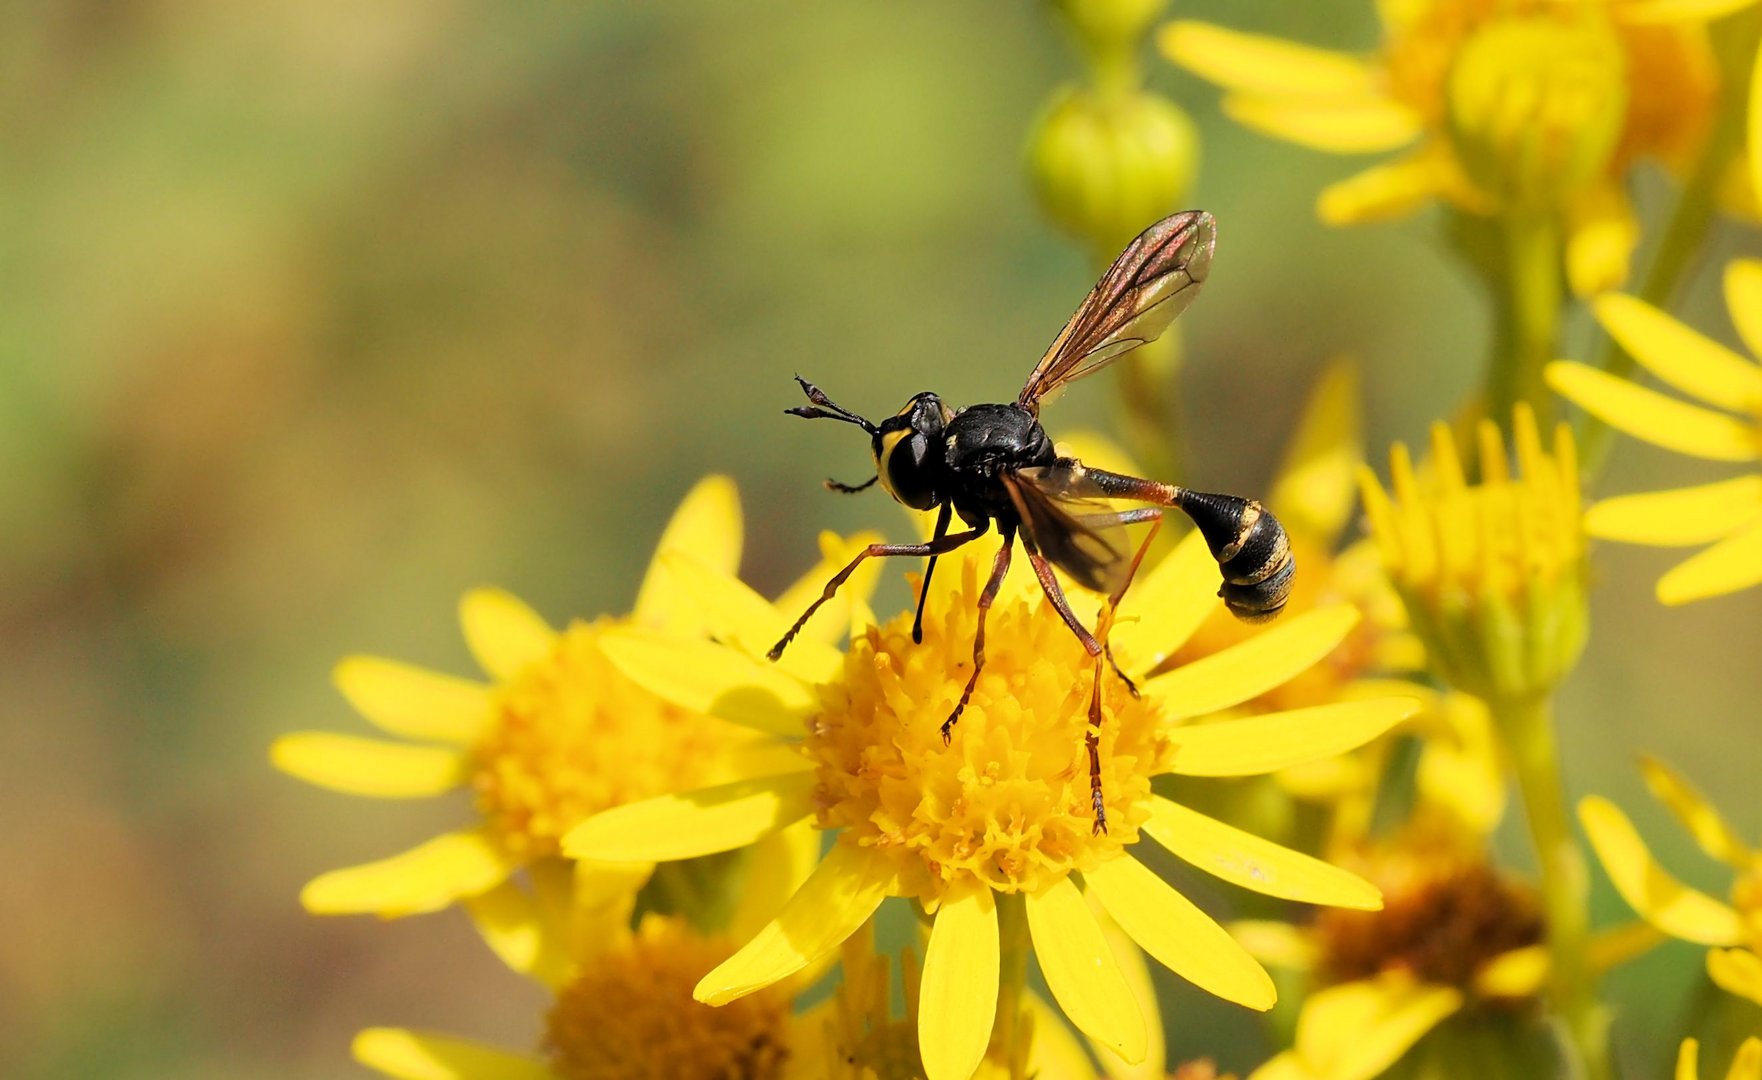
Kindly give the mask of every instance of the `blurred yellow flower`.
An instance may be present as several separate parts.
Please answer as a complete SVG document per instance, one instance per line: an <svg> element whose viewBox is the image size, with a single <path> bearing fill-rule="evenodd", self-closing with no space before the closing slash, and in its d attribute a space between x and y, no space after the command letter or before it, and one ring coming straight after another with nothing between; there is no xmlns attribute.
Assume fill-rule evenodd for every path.
<svg viewBox="0 0 1762 1080"><path fill-rule="evenodd" d="M1125 851L1145 831L1178 856L1224 879L1260 893L1319 904L1375 908L1377 891L1355 876L1215 821L1149 792L1153 775L1245 776L1351 750L1410 715L1416 704L1406 697L1338 704L1207 723L1177 723L1233 706L1289 679L1335 648L1357 619L1350 607L1333 606L1288 619L1268 633L1192 665L1148 676L1218 606L1215 563L1196 532L1139 581L1122 603L1111 642L1123 672L1140 680L1141 698L1112 676L1104 680L1100 754L1110 832L1094 834L1085 740L1091 662L1055 612L1024 582L1006 582L987 623L986 667L949 747L937 730L964 687L986 554L957 557L931 589L921 646L911 643L909 612L859 636L844 656L827 645L789 652L777 667L762 659L794 614L779 611L724 574L699 566L690 586L711 617L714 643L627 631L607 638L606 651L632 678L679 703L734 717L773 733L806 732L802 768L765 779L627 805L593 817L565 838L565 852L584 859L645 861L683 858L737 848L806 817L838 835L825 859L772 923L696 988L701 1000L732 1001L829 955L890 896L912 896L933 919L923 970L918 1044L929 1080L970 1077L991 1040L1001 967L998 906L1019 904L1051 995L1078 1029L1129 1063L1145 1059L1150 1037L1146 1018L1082 893L1087 892L1143 950L1206 991L1256 1009L1270 1008L1275 992L1268 976L1220 926Z"/></svg>
<svg viewBox="0 0 1762 1080"><path fill-rule="evenodd" d="M1520 405L1514 420L1517 468L1513 474L1498 428L1488 419L1478 425L1479 481L1469 485L1448 425L1433 424L1430 472L1423 480L1404 444L1391 449L1392 498L1367 468L1360 473L1365 509L1385 562L1430 659L1448 683L1490 702L1530 699L1555 687L1576 661L1586 638L1585 553L1575 447L1568 427L1557 426L1552 457L1544 449L1533 412Z"/></svg>
<svg viewBox="0 0 1762 1080"><path fill-rule="evenodd" d="M682 918L649 913L632 929L634 898L650 869L640 865L565 864L554 860L533 874L530 892L507 882L476 900L469 908L484 938L511 968L538 981L552 997L539 1050L525 1053L456 1037L397 1028L371 1028L358 1033L352 1049L359 1062L398 1080L724 1080L817 1080L820 1076L815 1025L791 1016L790 987L773 986L724 1011L694 1001L691 986L733 950L728 934L703 934ZM817 838L811 829L798 828L789 837L790 859L749 867L748 882L759 887L743 893L732 923L737 931L757 925L774 910L775 890L765 888L767 876L798 883L813 863Z"/></svg>
<svg viewBox="0 0 1762 1080"><path fill-rule="evenodd" d="M1630 296L1615 294L1597 298L1592 307L1605 329L1639 364L1667 384L1710 407L1683 402L1574 361L1556 361L1544 372L1551 388L1615 428L1669 450L1711 460L1751 464L1762 461L1762 365L1698 333L1650 305ZM1656 585L1659 601L1672 605L1733 592L1762 582L1762 472L1695 487L1609 498L1589 508L1585 530L1601 538L1659 546L1712 545L1666 573ZM1762 261L1742 258L1727 265L1723 282L1729 313L1751 355L1762 358Z"/></svg>
<svg viewBox="0 0 1762 1080"><path fill-rule="evenodd" d="M1592 0L1574 5L1535 0L1386 0L1378 5L1384 40L1371 55L1339 52L1192 21L1172 22L1160 32L1159 45L1170 60L1225 89L1224 111L1245 126L1316 150L1352 154L1406 150L1404 156L1327 187L1318 198L1318 214L1331 225L1402 217L1434 199L1473 213L1492 213L1514 204L1561 211L1568 221L1567 269L1575 290L1586 295L1621 282L1639 229L1622 184L1629 166L1643 157L1685 168L1703 141L1717 97L1718 71L1703 24L1722 13L1694 0Z"/></svg>
<svg viewBox="0 0 1762 1080"><path fill-rule="evenodd" d="M690 634L698 629L691 601L659 567L668 554L686 554L733 572L740 552L740 509L732 483L715 476L698 483L671 518L630 617L573 623L559 634L522 602L497 589L477 589L465 595L460 612L466 640L492 682L483 684L376 657L349 657L336 667L336 685L363 716L387 733L413 742L395 742L327 732L300 732L278 738L270 758L282 772L345 793L384 798L426 798L465 788L473 794L480 821L391 858L322 874L302 890L302 903L315 914L370 913L393 916L433 911L492 889L521 867L559 856L559 839L568 828L600 809L674 790L772 772L794 759L795 748L741 726L670 704L626 679L606 661L599 644L617 626L646 626Z"/></svg>
<svg viewBox="0 0 1762 1080"><path fill-rule="evenodd" d="M1706 962L1709 977L1724 990L1762 1005L1762 853L1744 843L1713 806L1684 778L1655 758L1643 758L1642 771L1649 790L1684 827L1704 853L1728 865L1735 874L1728 904L1680 883L1656 861L1625 814L1609 800L1593 796L1579 802L1579 816L1595 852L1618 892L1644 920L1670 936L1711 947Z"/></svg>
<svg viewBox="0 0 1762 1080"><path fill-rule="evenodd" d="M1725 1080L1762 1080L1762 1039L1751 1037L1744 1041L1725 1076ZM1685 1039L1681 1044L1674 1074L1675 1080L1700 1080L1698 1065L1698 1042L1694 1039Z"/></svg>

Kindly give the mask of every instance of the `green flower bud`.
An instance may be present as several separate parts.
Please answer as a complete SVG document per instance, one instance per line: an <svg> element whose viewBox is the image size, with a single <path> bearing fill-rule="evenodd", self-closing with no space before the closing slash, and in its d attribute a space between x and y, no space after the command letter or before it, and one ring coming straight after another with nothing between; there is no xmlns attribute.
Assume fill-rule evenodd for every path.
<svg viewBox="0 0 1762 1080"><path fill-rule="evenodd" d="M1458 154L1473 182L1498 199L1539 208L1555 207L1583 189L1606 170L1621 138L1627 103L1626 59L1620 42L1606 21L1537 15L1496 20L1480 29L1463 44L1450 72L1447 87L1449 127Z"/></svg>
<svg viewBox="0 0 1762 1080"><path fill-rule="evenodd" d="M1195 176L1199 142L1193 121L1173 103L1153 93L1103 94L1072 86L1059 92L1031 131L1028 152L1029 170L1043 209L1054 224L1088 242L1102 259L1109 258L1147 225L1179 208Z"/></svg>

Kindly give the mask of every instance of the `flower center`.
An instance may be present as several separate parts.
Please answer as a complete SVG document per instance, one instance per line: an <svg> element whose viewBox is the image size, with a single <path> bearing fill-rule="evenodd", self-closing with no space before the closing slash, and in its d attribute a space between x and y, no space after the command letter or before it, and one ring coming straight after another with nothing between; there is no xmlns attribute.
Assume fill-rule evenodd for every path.
<svg viewBox="0 0 1762 1080"><path fill-rule="evenodd" d="M1363 870L1384 892L1385 908L1379 912L1324 908L1315 925L1323 947L1323 973L1330 983L1350 981L1396 970L1407 971L1422 981L1469 988L1476 973L1495 956L1542 941L1543 921L1533 891L1506 878L1474 854L1448 852L1448 843L1412 832L1404 841L1372 855Z"/></svg>
<svg viewBox="0 0 1762 1080"><path fill-rule="evenodd" d="M820 827L843 830L839 842L854 843L893 858L902 891L933 909L950 886L976 883L1002 892L1036 891L1073 871L1093 867L1136 840L1152 773L1169 751L1158 711L1130 694L1117 674L1103 672L1100 762L1109 832L1095 837L1085 736L1094 662L1043 598L1026 592L1034 579L1019 573L1006 582L986 623L985 666L947 746L938 730L957 702L971 671L981 567L990 559L946 559L945 576L959 579L950 587L931 590L921 645L911 642L909 611L852 642L841 678L822 688L822 713L811 723L804 749L817 766Z"/></svg>
<svg viewBox="0 0 1762 1080"><path fill-rule="evenodd" d="M716 1008L694 1001L691 992L698 979L732 951L726 942L699 937L680 920L649 915L629 941L594 958L574 980L560 990L548 1016L544 1045L555 1074L565 1080L760 1080L781 1076L788 1053L789 1002L786 995L771 987Z"/></svg>
<svg viewBox="0 0 1762 1080"><path fill-rule="evenodd" d="M593 624L573 623L561 635L555 652L497 689L498 720L475 748L472 784L478 808L512 850L530 858L557 854L560 835L591 814L622 803L701 785L707 778L706 766L730 740L726 726L663 702L616 672L598 646L598 634L614 622L603 618Z"/></svg>

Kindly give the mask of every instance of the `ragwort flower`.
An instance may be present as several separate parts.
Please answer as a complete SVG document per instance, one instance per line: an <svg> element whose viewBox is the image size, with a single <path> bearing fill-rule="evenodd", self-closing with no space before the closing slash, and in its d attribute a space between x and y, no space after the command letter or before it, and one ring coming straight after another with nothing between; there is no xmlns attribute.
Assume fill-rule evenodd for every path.
<svg viewBox="0 0 1762 1080"><path fill-rule="evenodd" d="M1620 283L1639 229L1622 187L1633 162L1650 157L1683 171L1702 143L1717 97L1718 70L1703 24L1719 13L1691 0L1596 0L1568 4L1539 0L1399 0L1377 4L1384 30L1379 48L1364 56L1188 21L1165 26L1158 41L1169 59L1225 89L1224 111L1245 126L1310 148L1344 154L1404 151L1403 156L1329 186L1318 197L1318 214L1331 225L1401 217L1436 199L1475 214L1496 213L1516 204L1561 211L1570 227L1566 264L1575 290L1585 295Z"/></svg>
<svg viewBox="0 0 1762 1080"><path fill-rule="evenodd" d="M713 1004L735 1000L830 955L889 896L911 897L934 919L924 962L918 1041L930 1080L971 1076L991 1040L1000 973L999 904L1022 905L1027 933L1053 997L1075 1026L1127 1061L1143 1060L1149 1039L1145 1019L1083 895L1086 891L1150 955L1213 994L1262 1010L1275 1000L1269 976L1216 923L1127 852L1144 831L1181 858L1238 885L1272 896L1368 909L1381 903L1374 888L1352 875L1205 817L1149 791L1154 775L1245 776L1351 750L1412 713L1406 698L1328 705L1208 723L1179 723L1235 705L1280 684L1333 650L1356 618L1350 609L1319 609L1215 656L1147 678L1218 605L1215 563L1196 532L1134 586L1122 603L1111 641L1123 672L1139 680L1140 698L1112 674L1103 680L1100 752L1109 832L1094 834L1084 737L1093 663L1053 610L1025 582L1005 583L988 619L985 670L948 746L937 731L967 681L985 555L948 556L929 593L922 645L912 644L910 612L862 633L843 656L825 644L790 650L775 667L762 659L791 619L725 575L696 566L689 586L712 615L715 644L628 632L606 642L608 652L633 678L680 703L780 734L805 732L799 767L772 777L628 805L595 816L568 836L564 850L581 858L642 861L684 858L743 846L805 817L836 835L827 856L772 923L697 986L698 997Z"/></svg>
<svg viewBox="0 0 1762 1080"><path fill-rule="evenodd" d="M1709 977L1724 990L1762 1005L1762 853L1744 842L1709 802L1686 780L1661 762L1647 757L1640 763L1648 788L1690 834L1702 851L1730 867L1735 875L1728 904L1679 882L1656 861L1625 814L1609 800L1592 796L1579 802L1579 817L1599 859L1618 892L1641 917L1667 935L1711 947L1706 962Z"/></svg>
<svg viewBox="0 0 1762 1080"><path fill-rule="evenodd" d="M1587 635L1585 550L1575 446L1566 425L1557 426L1552 455L1544 447L1533 412L1519 405L1514 422L1517 469L1512 471L1498 427L1486 419L1477 428L1479 483L1469 484L1448 425L1433 425L1431 473L1422 479L1405 445L1397 443L1391 451L1391 496L1368 469L1360 471L1365 509L1386 564L1433 665L1449 684L1492 703L1531 699L1552 690L1572 670Z"/></svg>
<svg viewBox="0 0 1762 1080"><path fill-rule="evenodd" d="M1598 298L1592 307L1605 329L1639 364L1669 386L1700 400L1704 405L1686 403L1575 361L1550 363L1545 374L1551 388L1611 426L1666 449L1709 460L1752 464L1762 460L1762 366L1689 328L1635 297L1613 294ZM1659 601L1672 605L1729 593L1762 583L1762 471L1695 487L1607 498L1591 507L1585 518L1586 531L1601 538L1666 547L1711 545L1666 573L1656 585ZM1762 358L1762 260L1738 259L1727 265L1723 282L1730 316L1752 356Z"/></svg>
<svg viewBox="0 0 1762 1080"><path fill-rule="evenodd" d="M740 551L740 511L734 488L724 477L699 482L672 518L630 616L575 623L558 633L522 602L500 590L476 589L465 596L460 609L465 638L492 682L485 684L374 657L348 657L335 668L336 685L361 714L388 734L412 741L396 742L328 732L301 732L280 737L270 751L274 765L293 776L345 793L385 798L424 798L464 788L473 794L479 821L388 859L322 874L303 888L302 903L315 914L370 913L394 916L434 911L494 888L520 868L559 856L559 839L567 829L598 810L666 792L773 772L794 750L749 729L669 703L631 682L609 664L600 648L603 636L620 626L644 626L690 633L698 629L692 603L657 566L665 554L684 552L733 573ZM843 624L828 620L815 631L842 630Z"/></svg>
<svg viewBox="0 0 1762 1080"><path fill-rule="evenodd" d="M817 1022L791 1016L791 985L772 986L723 1011L693 1000L691 986L733 950L731 935L701 932L682 917L649 913L631 927L635 895L651 868L639 865L566 864L555 859L534 870L529 890L507 882L478 898L468 907L485 939L510 968L539 982L550 994L541 1044L537 1051L518 1051L453 1036L395 1028L370 1028L357 1034L352 1051L360 1063L400 1080L808 1080L820 1078ZM817 838L809 828L790 830L782 861L755 860L734 917L732 931L750 930L775 910L767 878L798 884L812 864Z"/></svg>

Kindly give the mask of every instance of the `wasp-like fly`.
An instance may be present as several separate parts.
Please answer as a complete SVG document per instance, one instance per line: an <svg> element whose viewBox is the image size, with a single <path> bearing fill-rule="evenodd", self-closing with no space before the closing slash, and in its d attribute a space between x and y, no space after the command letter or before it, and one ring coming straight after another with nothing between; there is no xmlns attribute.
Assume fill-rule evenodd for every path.
<svg viewBox="0 0 1762 1080"><path fill-rule="evenodd" d="M877 424L835 404L819 388L796 376L811 404L786 410L796 416L838 419L860 426L871 438L876 477L855 486L826 481L831 489L853 493L878 482L893 498L912 509L939 511L931 540L912 544L872 544L829 580L822 594L768 653L774 661L819 606L829 600L865 558L884 556L928 557L913 627L913 641L921 643L924 602L938 557L983 536L994 522L1003 540L979 600L972 673L940 732L948 742L984 665L985 617L1009 568L1017 535L1046 596L1095 662L1086 736L1096 833L1106 830L1099 761L1100 691L1109 625L1151 538L1133 554L1124 525L1160 521L1163 507L1177 507L1197 524L1222 572L1220 594L1236 617L1253 622L1274 618L1287 601L1295 568L1285 531L1258 501L1204 492L1103 470L1058 455L1038 419L1039 407L1066 386L1159 336L1194 299L1208 274L1215 245L1215 219L1204 211L1187 211L1162 219L1133 240L1103 275L1035 366L1015 402L950 409L934 392L917 393L900 411ZM1081 586L1107 596L1094 633L1074 615L1054 573L1055 565ZM1109 499L1154 504L1121 510L1106 505ZM956 514L967 528L948 531ZM1135 696L1138 689L1115 668Z"/></svg>

